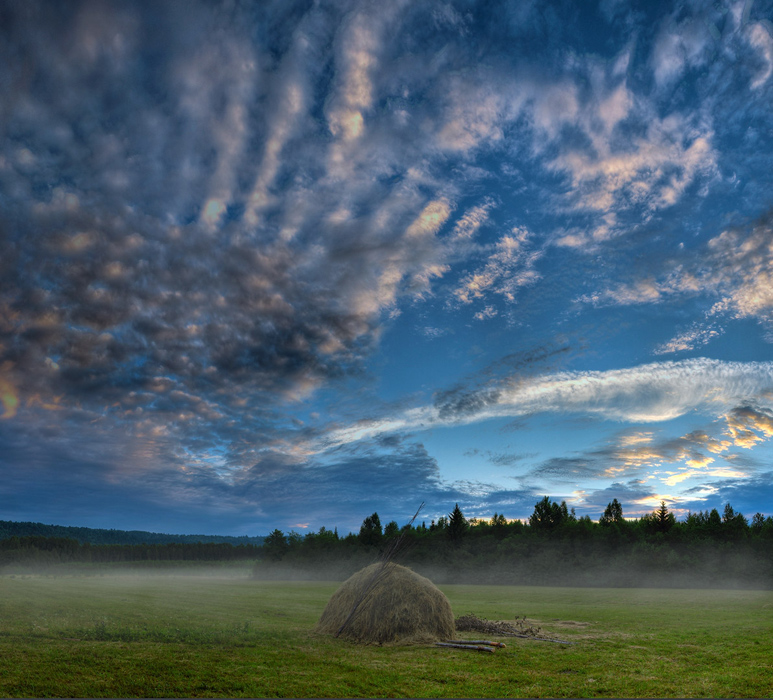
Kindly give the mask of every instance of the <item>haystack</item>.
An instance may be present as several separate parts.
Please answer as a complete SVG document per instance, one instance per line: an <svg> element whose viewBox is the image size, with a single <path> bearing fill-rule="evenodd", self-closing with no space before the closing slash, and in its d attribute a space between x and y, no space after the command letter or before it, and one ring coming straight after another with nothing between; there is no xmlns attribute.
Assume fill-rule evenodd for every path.
<svg viewBox="0 0 773 700"><path fill-rule="evenodd" d="M391 563L381 570L382 562L367 567L356 573L343 583L330 599L317 625L316 631L335 635L345 625L339 636L348 638L361 643L384 644L400 644L427 643L455 637L455 623L450 603L444 594L428 579L403 566ZM350 616L357 604L355 615Z"/></svg>

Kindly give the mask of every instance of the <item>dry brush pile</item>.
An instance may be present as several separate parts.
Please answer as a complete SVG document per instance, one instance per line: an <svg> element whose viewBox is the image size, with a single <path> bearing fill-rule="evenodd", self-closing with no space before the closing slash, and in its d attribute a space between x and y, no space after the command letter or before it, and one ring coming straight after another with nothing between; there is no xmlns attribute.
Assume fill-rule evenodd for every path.
<svg viewBox="0 0 773 700"><path fill-rule="evenodd" d="M540 627L534 627L528 624L525 616L515 618L514 622L502 621L493 621L478 617L472 614L467 614L456 619L455 626L456 630L462 632L480 632L497 636L514 637L565 644L573 644L569 642L542 635Z"/></svg>

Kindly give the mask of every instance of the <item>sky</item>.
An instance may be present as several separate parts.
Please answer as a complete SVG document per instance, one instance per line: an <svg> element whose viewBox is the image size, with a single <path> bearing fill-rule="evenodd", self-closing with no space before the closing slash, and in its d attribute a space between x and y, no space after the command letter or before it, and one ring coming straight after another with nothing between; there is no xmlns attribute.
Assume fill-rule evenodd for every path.
<svg viewBox="0 0 773 700"><path fill-rule="evenodd" d="M615 497L628 517L642 516L664 501L677 516L730 504L747 517L773 509L773 0L699 2L396 0L323 0L96 2L9 0L0 10L0 519L176 533L262 535L274 530L356 532L367 514L406 523L423 501L426 524L459 505L467 517L527 518L545 494L596 520Z"/></svg>

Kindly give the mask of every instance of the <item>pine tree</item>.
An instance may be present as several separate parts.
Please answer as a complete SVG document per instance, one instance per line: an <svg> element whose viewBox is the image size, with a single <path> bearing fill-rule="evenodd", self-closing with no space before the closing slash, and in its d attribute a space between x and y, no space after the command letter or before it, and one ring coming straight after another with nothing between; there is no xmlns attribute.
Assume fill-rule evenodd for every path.
<svg viewBox="0 0 773 700"><path fill-rule="evenodd" d="M550 530L576 517L570 514L565 501L560 504L551 501L549 497L545 496L542 500L535 504L534 512L529 518L529 524L536 529L543 529Z"/></svg>
<svg viewBox="0 0 773 700"><path fill-rule="evenodd" d="M449 516L448 523L447 534L451 540L458 542L462 539L468 527L468 524L457 502L454 509Z"/></svg>
<svg viewBox="0 0 773 700"><path fill-rule="evenodd" d="M365 518L361 526L359 534L359 538L362 543L366 545L377 545L381 542L382 536L382 526L377 512L374 512L372 515Z"/></svg>
<svg viewBox="0 0 773 700"><path fill-rule="evenodd" d="M600 524L607 526L613 524L619 524L624 522L622 506L621 505L616 498L613 501L609 503L599 521Z"/></svg>
<svg viewBox="0 0 773 700"><path fill-rule="evenodd" d="M662 532L666 532L671 529L675 522L675 518L673 514L668 511L665 501L661 501L661 505L655 512L655 516L657 528L657 531Z"/></svg>
<svg viewBox="0 0 773 700"><path fill-rule="evenodd" d="M529 518L529 525L537 529L548 529L552 527L553 521L553 512L551 500L547 495L542 500L535 504L534 511Z"/></svg>
<svg viewBox="0 0 773 700"><path fill-rule="evenodd" d="M285 555L289 548L289 544L283 532L279 529L275 529L265 538L263 545L263 550L266 556L274 560L279 560Z"/></svg>

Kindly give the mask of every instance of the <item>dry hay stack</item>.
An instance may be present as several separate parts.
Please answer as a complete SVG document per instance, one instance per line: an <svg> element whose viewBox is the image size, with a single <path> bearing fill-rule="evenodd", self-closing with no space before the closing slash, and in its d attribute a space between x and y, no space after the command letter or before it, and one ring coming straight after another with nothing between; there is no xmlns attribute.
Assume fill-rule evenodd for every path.
<svg viewBox="0 0 773 700"><path fill-rule="evenodd" d="M367 567L356 573L343 583L330 599L317 625L316 631L335 635L346 621L353 609L376 576L376 583L359 605L355 614L339 635L363 643L387 644L392 643L426 643L455 637L454 618L448 599L430 580L401 565L389 563L380 574L379 569L384 564L378 563Z"/></svg>

